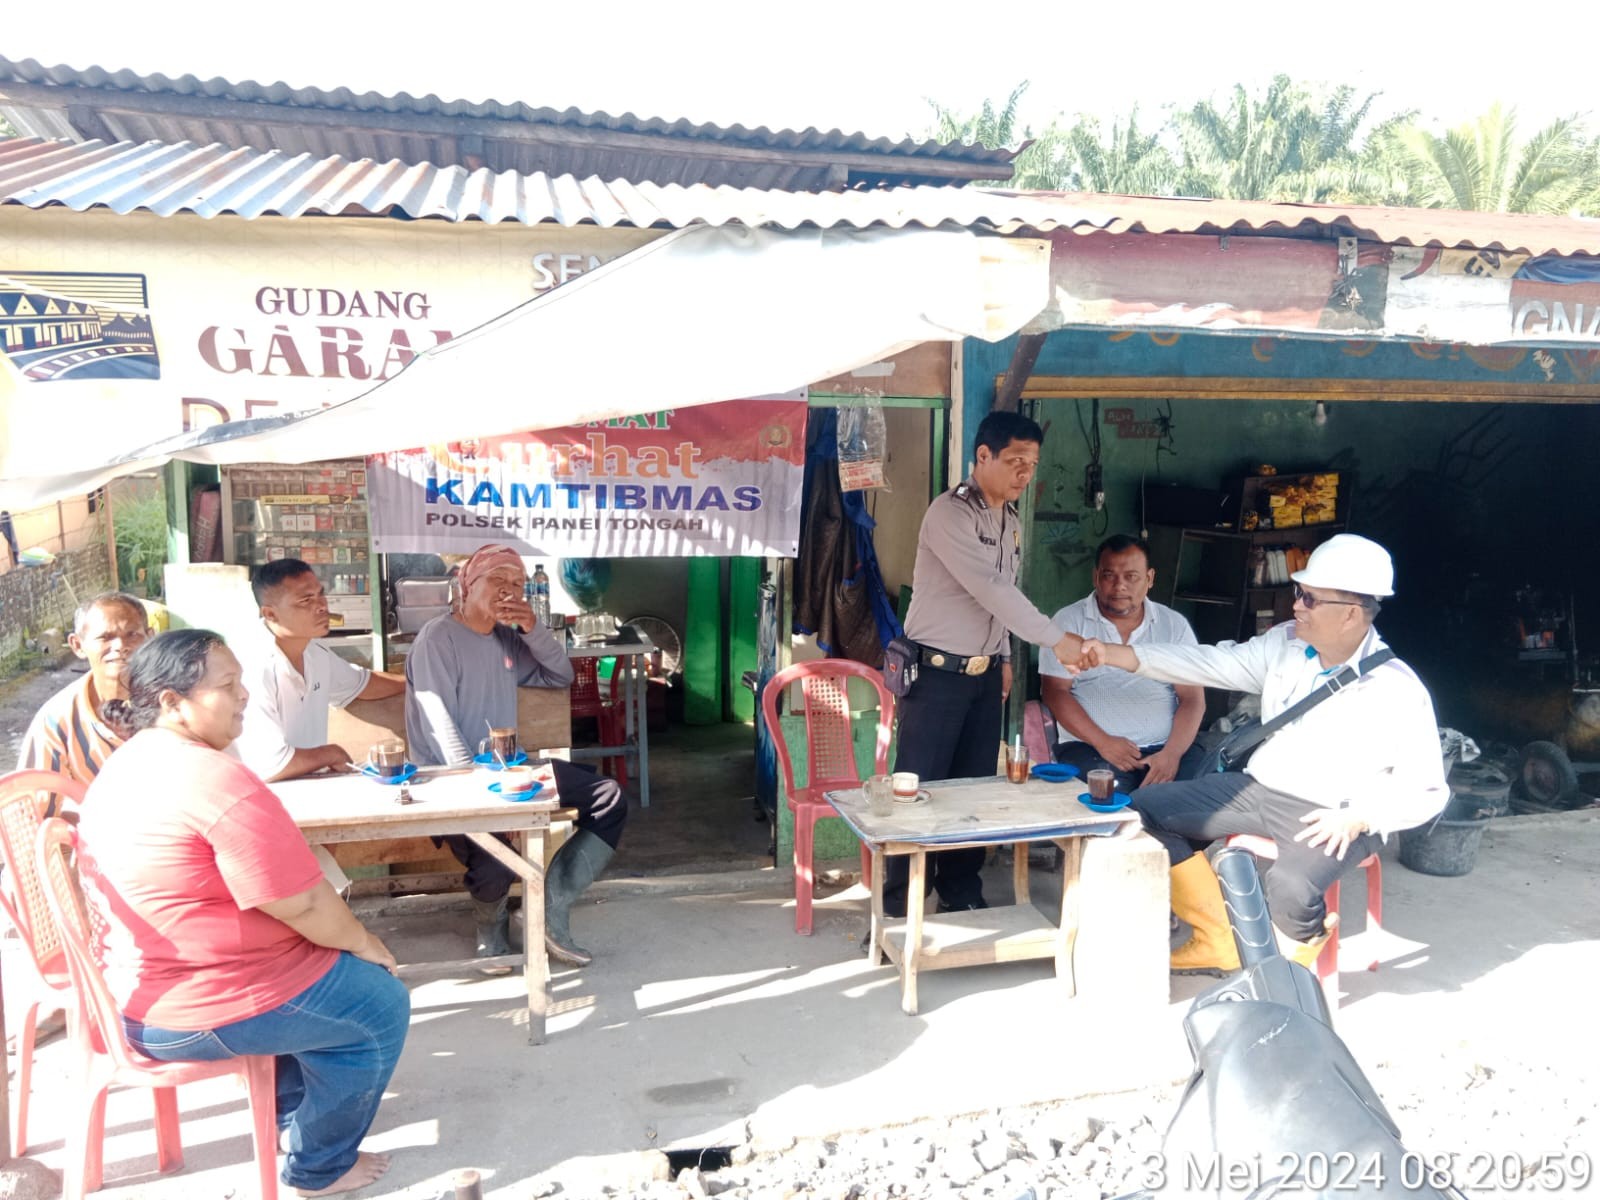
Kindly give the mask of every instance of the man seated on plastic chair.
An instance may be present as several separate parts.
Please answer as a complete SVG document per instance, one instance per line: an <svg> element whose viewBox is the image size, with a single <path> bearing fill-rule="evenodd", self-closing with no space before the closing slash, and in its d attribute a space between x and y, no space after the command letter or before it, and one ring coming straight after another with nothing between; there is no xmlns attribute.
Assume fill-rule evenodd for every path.
<svg viewBox="0 0 1600 1200"><path fill-rule="evenodd" d="M1172 909L1194 930L1191 939L1171 955L1174 972L1232 972L1240 965L1219 885L1204 851L1208 843L1237 833L1270 837L1279 854L1264 884L1284 955L1308 967L1315 961L1338 917L1327 910L1324 895L1348 862L1359 862L1377 850L1380 838L1423 823L1443 809L1448 797L1434 711L1427 689L1409 666L1393 656L1374 665L1262 741L1243 771L1220 771L1136 791L1132 799L1145 827L1169 851ZM1384 547L1357 535L1339 534L1318 546L1294 579L1294 619L1250 640L1213 646L1119 645L1088 639L1080 662L1086 667L1109 665L1147 677L1260 694L1263 723L1272 721L1336 675L1387 649L1373 624L1383 599L1394 594L1393 562Z"/></svg>
<svg viewBox="0 0 1600 1200"><path fill-rule="evenodd" d="M1116 791L1129 795L1137 787L1193 777L1204 755L1194 742L1205 710L1204 688L1193 684L1172 684L1107 667L1085 670L1073 677L1052 655L1040 655L1041 695L1058 728L1054 761L1074 765L1085 775L1091 769L1112 769ZM1062 630L1111 644L1198 644L1191 626L1182 614L1147 597L1155 577L1144 541L1120 533L1103 541L1097 550L1093 593L1056 613L1052 621Z"/></svg>
<svg viewBox="0 0 1600 1200"><path fill-rule="evenodd" d="M488 728L516 726L518 687L568 688L576 675L563 646L536 618L523 592L528 577L521 557L509 546L485 545L460 568L458 599L454 611L432 619L418 632L406 662L406 734L411 757L419 764L463 765L472 763L474 746ZM545 883L546 950L556 960L581 967L593 960L589 952L576 944L569 930L569 911L574 901L604 869L619 842L628 812L619 783L582 765L557 760L551 765L562 806L577 809L576 832L562 846L547 868ZM475 905L477 956L494 958L512 950L508 895L514 872L463 834L442 839L466 869L465 883Z"/></svg>

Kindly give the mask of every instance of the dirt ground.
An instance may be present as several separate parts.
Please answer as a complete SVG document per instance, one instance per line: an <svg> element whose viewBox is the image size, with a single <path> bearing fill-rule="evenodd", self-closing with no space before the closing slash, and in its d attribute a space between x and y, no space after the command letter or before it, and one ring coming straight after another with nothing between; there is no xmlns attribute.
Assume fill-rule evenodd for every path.
<svg viewBox="0 0 1600 1200"><path fill-rule="evenodd" d="M79 660L68 658L60 668L43 669L0 682L0 771L14 770L22 741L28 726L39 707L53 694L81 675L71 668L84 666Z"/></svg>

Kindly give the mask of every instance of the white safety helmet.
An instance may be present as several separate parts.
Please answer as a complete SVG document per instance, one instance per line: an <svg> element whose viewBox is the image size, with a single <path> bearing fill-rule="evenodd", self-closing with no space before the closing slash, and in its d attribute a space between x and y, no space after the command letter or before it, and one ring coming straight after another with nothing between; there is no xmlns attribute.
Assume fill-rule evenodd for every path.
<svg viewBox="0 0 1600 1200"><path fill-rule="evenodd" d="M1383 547L1368 539L1354 534L1343 533L1334 536L1313 550L1305 568L1291 575L1294 581L1312 587L1327 588L1380 598L1393 596L1394 575L1391 557Z"/></svg>

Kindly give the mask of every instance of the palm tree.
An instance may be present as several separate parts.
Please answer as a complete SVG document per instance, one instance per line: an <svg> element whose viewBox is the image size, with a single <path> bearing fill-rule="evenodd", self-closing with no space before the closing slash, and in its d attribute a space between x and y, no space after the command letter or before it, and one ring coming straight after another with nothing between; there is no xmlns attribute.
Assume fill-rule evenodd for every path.
<svg viewBox="0 0 1600 1200"><path fill-rule="evenodd" d="M1177 184L1184 194L1263 200L1316 202L1372 200L1393 189L1379 162L1365 161L1361 154L1362 130L1379 95L1375 92L1358 101L1356 90L1348 86L1335 87L1320 99L1281 74L1275 77L1260 98L1252 97L1243 85L1236 85L1224 107L1204 99L1176 117L1176 129L1184 157ZM1379 127L1385 129L1412 115L1406 114Z"/></svg>
<svg viewBox="0 0 1600 1200"><path fill-rule="evenodd" d="M1476 120L1437 136L1413 122L1386 132L1381 149L1404 187L1405 203L1419 207L1557 214L1594 210L1600 203L1600 142L1588 141L1577 117L1558 118L1521 143L1516 136L1516 112L1497 103Z"/></svg>
<svg viewBox="0 0 1600 1200"><path fill-rule="evenodd" d="M961 142L994 148L1009 147L1021 141L1023 147L1012 163L1013 173L1009 180L993 181L988 185L1037 190L1059 190L1065 186L1064 137L1054 120L1037 135L1026 125L1019 125L1018 110L1021 99L1029 87L1029 81L1024 80L1015 87L1003 104L998 107L987 98L977 113L963 116L931 99L926 100L934 110L935 122L928 135L941 142Z"/></svg>
<svg viewBox="0 0 1600 1200"><path fill-rule="evenodd" d="M1065 145L1071 156L1071 184L1074 190L1148 196L1174 194L1178 166L1163 141L1162 132L1146 133L1140 129L1138 111L1136 106L1125 121L1113 121L1108 138L1102 138L1099 121L1084 115L1065 133Z"/></svg>

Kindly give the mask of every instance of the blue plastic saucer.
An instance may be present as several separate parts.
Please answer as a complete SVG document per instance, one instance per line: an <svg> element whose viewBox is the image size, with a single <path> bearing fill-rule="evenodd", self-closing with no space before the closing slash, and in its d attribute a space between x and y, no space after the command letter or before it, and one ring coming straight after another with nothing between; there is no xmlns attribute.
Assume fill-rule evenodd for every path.
<svg viewBox="0 0 1600 1200"><path fill-rule="evenodd" d="M1113 795L1113 802L1109 804L1100 804L1093 801L1088 793L1080 794L1078 798L1079 802L1093 811L1103 813L1110 813L1119 811L1131 805L1131 796L1118 792Z"/></svg>
<svg viewBox="0 0 1600 1200"><path fill-rule="evenodd" d="M369 764L361 768L361 773L381 784L385 785L394 786L407 781L417 774L417 765L408 762L404 766L400 774L393 776L384 776L380 774Z"/></svg>
<svg viewBox="0 0 1600 1200"><path fill-rule="evenodd" d="M510 794L503 794L501 784L497 781L489 784L487 790L510 802L523 802L533 799L542 789L544 785L541 781L535 780L528 791Z"/></svg>
<svg viewBox="0 0 1600 1200"><path fill-rule="evenodd" d="M490 754L475 755L473 761L476 765L483 766L496 771L502 769L501 764L491 752ZM511 766L521 765L527 762L527 756L524 750L519 749L515 755L504 765Z"/></svg>
<svg viewBox="0 0 1600 1200"><path fill-rule="evenodd" d="M1033 766L1031 772L1031 777L1050 782L1064 782L1077 777L1080 770L1072 764L1043 763Z"/></svg>

